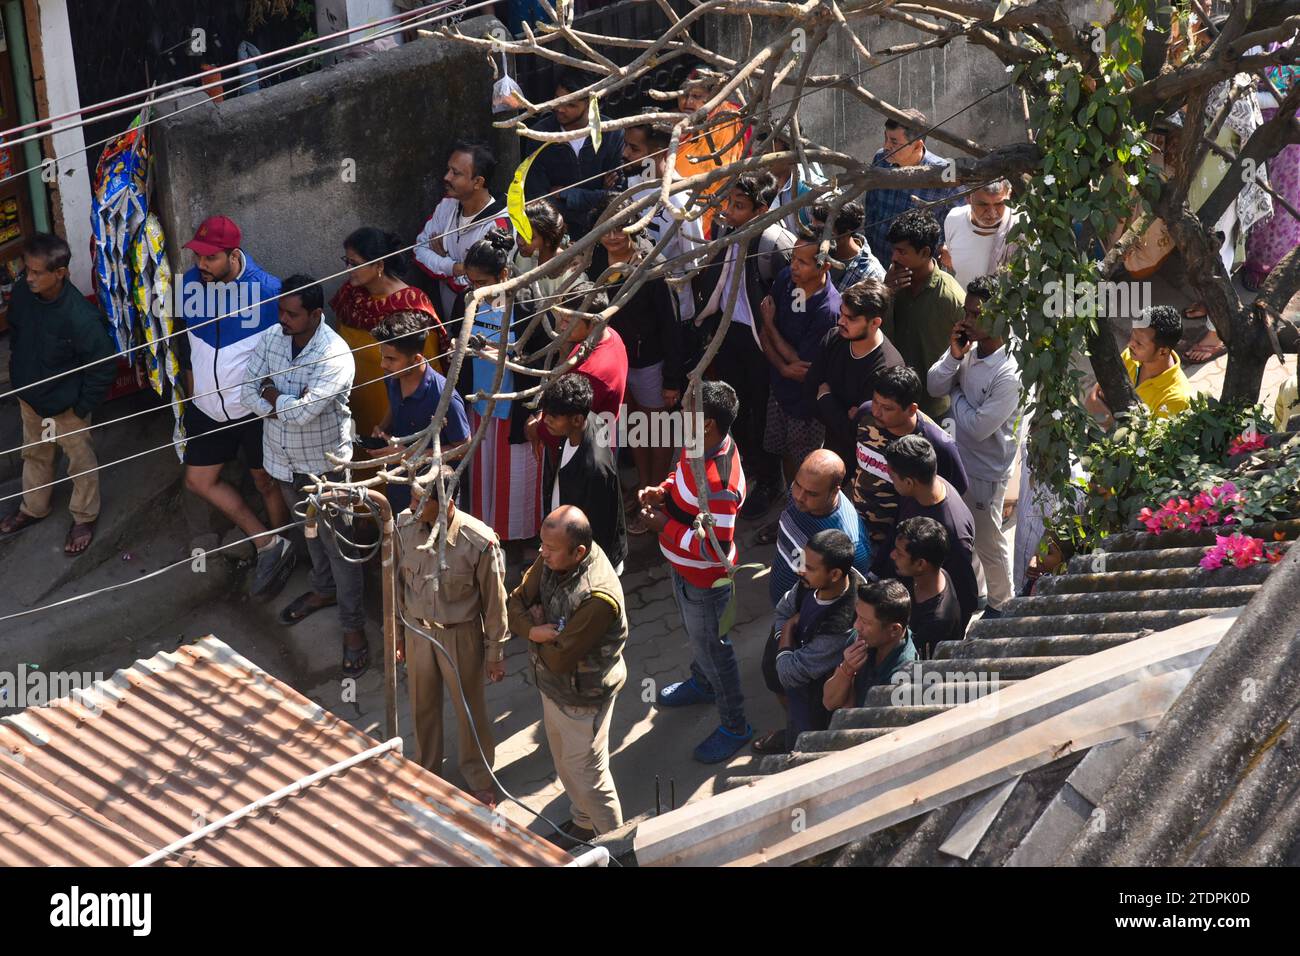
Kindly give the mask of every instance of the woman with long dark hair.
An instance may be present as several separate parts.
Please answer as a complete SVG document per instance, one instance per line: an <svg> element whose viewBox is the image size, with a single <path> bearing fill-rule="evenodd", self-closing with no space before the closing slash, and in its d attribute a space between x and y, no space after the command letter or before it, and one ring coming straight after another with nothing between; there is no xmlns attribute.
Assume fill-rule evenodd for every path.
<svg viewBox="0 0 1300 956"><path fill-rule="evenodd" d="M446 337L437 312L425 293L403 281L410 261L408 254L401 251L401 241L395 236L375 227L361 227L344 239L343 263L351 270L348 278L329 302L339 324L339 333L353 350L356 365L355 386L351 394L350 404L358 435L369 435L385 416L388 405L377 343L370 331L388 316L398 312L419 312L429 315L431 330L423 355L442 356L446 349ZM433 364L440 369L446 366L438 359Z"/></svg>

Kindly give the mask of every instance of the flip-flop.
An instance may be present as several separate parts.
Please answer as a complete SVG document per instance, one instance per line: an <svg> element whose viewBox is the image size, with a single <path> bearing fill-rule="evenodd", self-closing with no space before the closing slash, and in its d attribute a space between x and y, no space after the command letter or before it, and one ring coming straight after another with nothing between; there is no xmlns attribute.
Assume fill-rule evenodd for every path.
<svg viewBox="0 0 1300 956"><path fill-rule="evenodd" d="M291 626L303 620L315 612L337 605L337 601L333 600L323 605L314 605L310 603L311 599L316 596L314 592L310 591L301 595L280 611L278 619L282 625Z"/></svg>
<svg viewBox="0 0 1300 956"><path fill-rule="evenodd" d="M343 651L343 657L342 672L345 677L358 677L368 669L370 662L370 654L368 642L359 648L352 648L345 645Z"/></svg>
<svg viewBox="0 0 1300 956"><path fill-rule="evenodd" d="M779 521L758 532L754 539L756 544L762 546L772 545L778 540L780 533Z"/></svg>
<svg viewBox="0 0 1300 956"><path fill-rule="evenodd" d="M69 530L64 549L66 555L75 556L85 552L93 541L95 522L74 523ZM80 543L80 547L74 548L73 544Z"/></svg>
<svg viewBox="0 0 1300 956"><path fill-rule="evenodd" d="M1188 364L1203 364L1214 360L1227 353L1227 346L1220 341L1219 345L1207 347L1202 346L1198 343L1186 351L1186 360Z"/></svg>
<svg viewBox="0 0 1300 956"><path fill-rule="evenodd" d="M786 730L782 728L768 733L755 739L750 746L758 754L777 754L789 752L786 739Z"/></svg>
<svg viewBox="0 0 1300 956"><path fill-rule="evenodd" d="M0 524L0 535L11 535L45 519L43 518L35 518L18 509L5 518Z"/></svg>

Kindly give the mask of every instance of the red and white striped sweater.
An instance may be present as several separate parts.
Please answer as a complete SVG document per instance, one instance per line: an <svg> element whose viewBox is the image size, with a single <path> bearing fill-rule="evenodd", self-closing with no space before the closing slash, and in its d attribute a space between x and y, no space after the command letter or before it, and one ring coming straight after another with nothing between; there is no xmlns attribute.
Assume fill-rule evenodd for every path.
<svg viewBox="0 0 1300 956"><path fill-rule="evenodd" d="M725 575L725 565L706 534L697 534L692 527L695 517L701 513L694 475L684 449L674 471L660 487L665 493L664 509L670 519L659 535L660 548L676 572L694 586L706 588ZM730 434L716 448L705 452L704 467L708 488L708 506L715 519L715 532L719 545L726 550L726 558L734 563L739 559L735 539L735 522L746 493L746 484L739 453Z"/></svg>

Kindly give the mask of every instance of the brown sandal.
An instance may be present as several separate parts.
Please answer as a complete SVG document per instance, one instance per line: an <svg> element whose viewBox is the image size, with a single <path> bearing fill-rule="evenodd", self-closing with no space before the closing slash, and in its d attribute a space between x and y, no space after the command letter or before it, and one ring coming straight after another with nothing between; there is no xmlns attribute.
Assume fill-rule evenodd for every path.
<svg viewBox="0 0 1300 956"><path fill-rule="evenodd" d="M13 534L31 525L43 520L43 518L36 518L18 509L6 517L0 524L0 534L7 535Z"/></svg>
<svg viewBox="0 0 1300 956"><path fill-rule="evenodd" d="M65 544L64 553L71 556L80 554L87 550L93 540L95 522L74 523L70 529Z"/></svg>

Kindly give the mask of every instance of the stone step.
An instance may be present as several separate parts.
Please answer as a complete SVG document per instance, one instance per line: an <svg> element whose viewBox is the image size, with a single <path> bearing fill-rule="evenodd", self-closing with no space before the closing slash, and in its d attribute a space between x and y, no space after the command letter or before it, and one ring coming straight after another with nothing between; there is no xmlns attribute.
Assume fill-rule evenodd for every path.
<svg viewBox="0 0 1300 956"><path fill-rule="evenodd" d="M1244 569L1226 568L1207 570L1197 566L1110 571L1106 573L1077 573L1047 576L1039 579L1032 598L1094 592L1155 591L1169 589L1216 588L1263 584L1271 570L1271 565L1259 564Z"/></svg>
<svg viewBox="0 0 1300 956"><path fill-rule="evenodd" d="M896 701L903 704L924 705L932 703L960 703L989 694L1019 682L1014 680L1001 680L994 682L978 680L967 680L963 671L958 671L951 680L943 681L932 680L920 685L914 685L909 682L874 686L868 690L864 706L894 706ZM837 718L832 714L832 727Z"/></svg>
<svg viewBox="0 0 1300 956"><path fill-rule="evenodd" d="M1036 615L1020 617L1003 617L991 620L979 619L968 630L968 638L997 638L1047 636L1062 634L1130 633L1136 630L1164 630L1202 618L1214 612L1215 608L1191 608L1180 610L1132 610L1109 613Z"/></svg>
<svg viewBox="0 0 1300 956"><path fill-rule="evenodd" d="M1110 536L1103 541L1101 548L1108 553L1117 552L1156 551L1174 548L1183 549L1214 546L1216 535L1238 530L1235 525L1212 527L1199 532L1187 531L1169 532L1157 535L1142 531L1130 531ZM1259 523L1240 530L1269 541L1273 541L1275 533L1280 533L1287 541L1300 537L1300 519L1293 518L1280 521ZM1083 555L1071 560L1087 559L1089 555Z"/></svg>
<svg viewBox="0 0 1300 956"><path fill-rule="evenodd" d="M796 742L796 752L817 754L847 749L894 732L900 728L859 728L839 730L809 731L800 734Z"/></svg>
<svg viewBox="0 0 1300 956"><path fill-rule="evenodd" d="M1205 545L1190 547L1169 547L1118 552L1104 551L1076 555L1069 560L1066 574L1092 574L1134 570L1166 569L1179 567L1196 568L1204 554Z"/></svg>
<svg viewBox="0 0 1300 956"><path fill-rule="evenodd" d="M1003 618L1022 618L1043 615L1110 613L1128 611L1152 611L1235 607L1244 606L1259 589L1258 584L1235 586L1172 588L1112 592L1068 593L1014 598L1003 607Z"/></svg>
<svg viewBox="0 0 1300 956"><path fill-rule="evenodd" d="M950 710L953 705L913 706L871 706L858 708L842 708L833 714L830 726L830 730L880 728L896 728L913 724Z"/></svg>
<svg viewBox="0 0 1300 956"><path fill-rule="evenodd" d="M769 755L763 758L759 766L760 773L769 774L777 773L821 759L825 755L818 753L806 753L797 752L793 753Z"/></svg>
<svg viewBox="0 0 1300 956"><path fill-rule="evenodd" d="M933 655L936 660L960 660L983 657L1035 657L1065 654L1084 656L1126 643L1139 637L1144 631L1098 634L1071 634L1001 638L968 638L964 640L939 642Z"/></svg>
<svg viewBox="0 0 1300 956"><path fill-rule="evenodd" d="M952 661L940 659L922 661L911 664L906 672L913 682L926 682L937 679L927 675L937 674L940 681L962 680L985 681L996 681L1003 687L1007 682L1032 677L1075 659L1080 655L1055 655L1038 657L975 658L963 659L959 665L954 665ZM959 679L958 674L965 675Z"/></svg>

